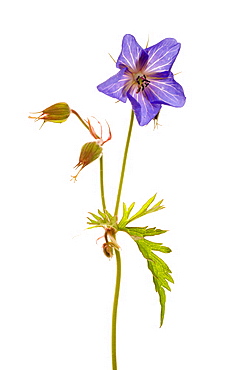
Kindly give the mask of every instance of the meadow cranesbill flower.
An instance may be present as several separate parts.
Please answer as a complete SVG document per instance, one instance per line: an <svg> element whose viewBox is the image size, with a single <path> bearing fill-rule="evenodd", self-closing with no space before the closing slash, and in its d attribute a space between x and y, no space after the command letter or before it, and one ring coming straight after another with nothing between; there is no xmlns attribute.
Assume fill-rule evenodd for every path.
<svg viewBox="0 0 246 370"><path fill-rule="evenodd" d="M186 101L182 87L174 79L173 74L170 70L180 50L180 44L174 38L168 38L150 47L143 49L132 35L126 34L123 39L121 52L115 66L121 70L116 74L97 87L99 91L104 93L125 103L129 99L138 122L142 126L147 124L156 117L161 108L161 104L177 107L182 107Z"/></svg>
<svg viewBox="0 0 246 370"><path fill-rule="evenodd" d="M29 118L32 118L36 120L34 121L43 120L43 122L40 128L44 125L45 122L52 122L61 123L66 121L70 115L71 111L70 108L67 103L61 102L63 103L57 103L47 108L42 111L33 113L31 114L35 114L42 113L37 117L33 117L29 116Z"/></svg>
<svg viewBox="0 0 246 370"><path fill-rule="evenodd" d="M98 209L98 214L89 212L88 222L89 228L104 228L104 235L97 239L105 238L101 248L108 259L115 257L116 267L115 291L113 300L111 346L112 356L112 370L117 370L116 335L118 304L121 280L121 248L118 242L117 232L124 232L135 242L141 254L146 261L153 278L155 290L158 294L161 308L160 317L160 326L162 326L165 312L166 290L171 291L170 283L174 283L170 269L158 254L163 253L170 253L171 249L158 242L151 241L149 237L159 236L167 231L154 227L142 226L129 226L129 224L148 214L164 209L163 200L155 201L156 194L147 200L138 211L133 211L135 201L128 206L123 202L122 217L119 217L119 209L130 142L135 115L140 126L146 125L153 119L155 128L159 125L158 118L162 105L167 105L175 107L182 107L185 103L185 96L182 88L174 79L171 69L180 49L180 45L174 38L168 38L150 47L143 49L132 35L126 34L122 42L122 49L115 66L119 69L119 72L97 87L99 91L124 103L129 99L132 105L132 109L126 141L115 204L114 213L108 212L104 189L104 171L103 148L104 144L113 138L107 121L104 125L93 117L89 119L82 119L79 114L65 103L55 104L36 114L35 121L43 120L42 126L47 121L60 123L66 121L71 113L76 116L92 137L91 141L84 144L81 149L78 162L75 167L77 173L70 180L75 182L82 169L94 161L99 160L99 182L102 206L102 210ZM143 180L140 176L139 180L141 189ZM114 166L110 165L111 173ZM135 183L131 185L140 187ZM153 157L150 162L156 159ZM92 181L96 181L93 176Z"/></svg>

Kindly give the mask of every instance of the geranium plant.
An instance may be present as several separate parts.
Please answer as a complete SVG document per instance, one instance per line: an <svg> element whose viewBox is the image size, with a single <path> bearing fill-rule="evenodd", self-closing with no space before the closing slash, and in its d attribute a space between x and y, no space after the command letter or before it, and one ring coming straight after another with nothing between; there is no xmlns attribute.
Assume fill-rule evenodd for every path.
<svg viewBox="0 0 246 370"><path fill-rule="evenodd" d="M122 231L128 234L136 244L143 257L146 259L147 265L152 275L155 289L159 296L161 309L160 318L160 326L162 326L164 318L166 298L165 290L171 290L169 283L174 283L169 266L154 252L170 253L171 249L159 243L153 242L149 237L165 233L167 231L153 227L134 227L134 221L150 213L156 212L164 208L163 200L155 201L156 194L149 199L138 211L134 210L135 202L128 206L123 202L122 216L119 218L119 208L128 152L132 130L135 118L140 126L148 125L152 120L156 126L162 105L167 105L175 107L182 107L185 103L185 97L182 87L175 80L171 69L180 49L180 44L174 38L167 38L152 46L143 49L132 35L126 34L123 39L121 52L115 65L120 71L96 87L99 91L124 103L129 100L132 106L130 121L121 170L114 212L107 210L104 191L103 156L104 144L112 138L111 131L109 125L103 127L101 123L94 118L90 120L81 118L79 114L65 103L57 103L45 109L36 117L29 117L38 120L43 120L42 127L45 122L56 122L61 123L67 120L71 113L76 115L86 129L88 129L93 138L91 142L86 143L82 146L78 163L74 166L79 171L70 179L76 181L81 170L93 161L100 159L100 188L102 204L102 208L95 213L89 212L88 222L89 228L103 228L104 241L102 247L106 258L116 258L116 279L112 318L112 369L117 370L116 343L116 331L117 311L120 287L121 271L121 260L120 251L124 246L117 244L117 232ZM105 127L107 127L107 132L105 136Z"/></svg>

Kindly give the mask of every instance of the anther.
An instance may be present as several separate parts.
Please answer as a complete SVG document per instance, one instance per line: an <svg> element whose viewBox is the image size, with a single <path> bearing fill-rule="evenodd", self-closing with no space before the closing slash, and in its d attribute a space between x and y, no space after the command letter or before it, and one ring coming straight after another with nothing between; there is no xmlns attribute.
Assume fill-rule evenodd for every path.
<svg viewBox="0 0 246 370"><path fill-rule="evenodd" d="M138 93L142 90L143 91L145 87L147 87L149 85L150 81L148 79L147 81L146 75L142 75L142 76L139 75L136 79L137 84L139 85L137 90L136 93Z"/></svg>

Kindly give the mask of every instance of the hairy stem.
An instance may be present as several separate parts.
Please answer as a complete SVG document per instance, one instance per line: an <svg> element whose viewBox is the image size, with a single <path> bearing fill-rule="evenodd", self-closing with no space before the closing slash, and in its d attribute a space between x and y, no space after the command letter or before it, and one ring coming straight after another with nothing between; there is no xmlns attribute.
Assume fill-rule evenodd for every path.
<svg viewBox="0 0 246 370"><path fill-rule="evenodd" d="M100 184L101 198L103 210L104 213L106 210L106 204L104 190L104 185L103 168L103 154L100 158Z"/></svg>
<svg viewBox="0 0 246 370"><path fill-rule="evenodd" d="M113 370L117 370L117 366L116 347L116 327L117 317L118 301L120 288L121 272L121 260L120 253L119 251L115 249L116 261L116 277L115 290L113 306L112 319L112 366Z"/></svg>
<svg viewBox="0 0 246 370"><path fill-rule="evenodd" d="M116 344L116 330L117 314L119 294L120 289L121 271L121 259L120 252L115 248L116 264L116 277L115 290L113 306L112 319L112 357L112 369L117 370L117 365ZM120 178L117 197L116 201L115 212L114 214L117 218L122 189L126 165L127 157L130 141L132 130L134 118L134 111L131 112L130 124L129 126L124 155L122 164L122 168Z"/></svg>
<svg viewBox="0 0 246 370"><path fill-rule="evenodd" d="M128 152L130 141L132 130L134 118L134 113L132 110L131 115L130 123L129 127L128 134L126 142L125 150L123 159L122 166L121 174L119 184L117 197L116 202L115 211L114 215L117 216L118 214L118 212L120 200L122 189L125 171L126 164Z"/></svg>

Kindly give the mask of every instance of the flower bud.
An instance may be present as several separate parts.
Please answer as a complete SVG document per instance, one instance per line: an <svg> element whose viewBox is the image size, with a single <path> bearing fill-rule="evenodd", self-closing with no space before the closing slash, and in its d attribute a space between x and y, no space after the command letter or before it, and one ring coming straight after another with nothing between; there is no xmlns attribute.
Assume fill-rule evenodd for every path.
<svg viewBox="0 0 246 370"><path fill-rule="evenodd" d="M113 254L113 246L112 248L111 243L104 243L102 247L103 249L103 253L104 253L106 257L111 258L112 258Z"/></svg>
<svg viewBox="0 0 246 370"><path fill-rule="evenodd" d="M28 118L32 118L36 121L40 120L44 120L40 128L44 125L44 123L49 121L50 122L61 123L66 121L70 115L71 110L67 103L62 102L64 103L58 103L51 106L47 108L40 112L36 112L32 114L36 114L40 113L42 114L37 117L33 117L29 116Z"/></svg>
<svg viewBox="0 0 246 370"><path fill-rule="evenodd" d="M73 168L77 169L80 167L81 167L78 172L75 176L72 176L72 178L75 182L77 179L77 177L81 170L86 166L101 156L102 152L102 147L96 142L88 142L82 146L78 164Z"/></svg>

